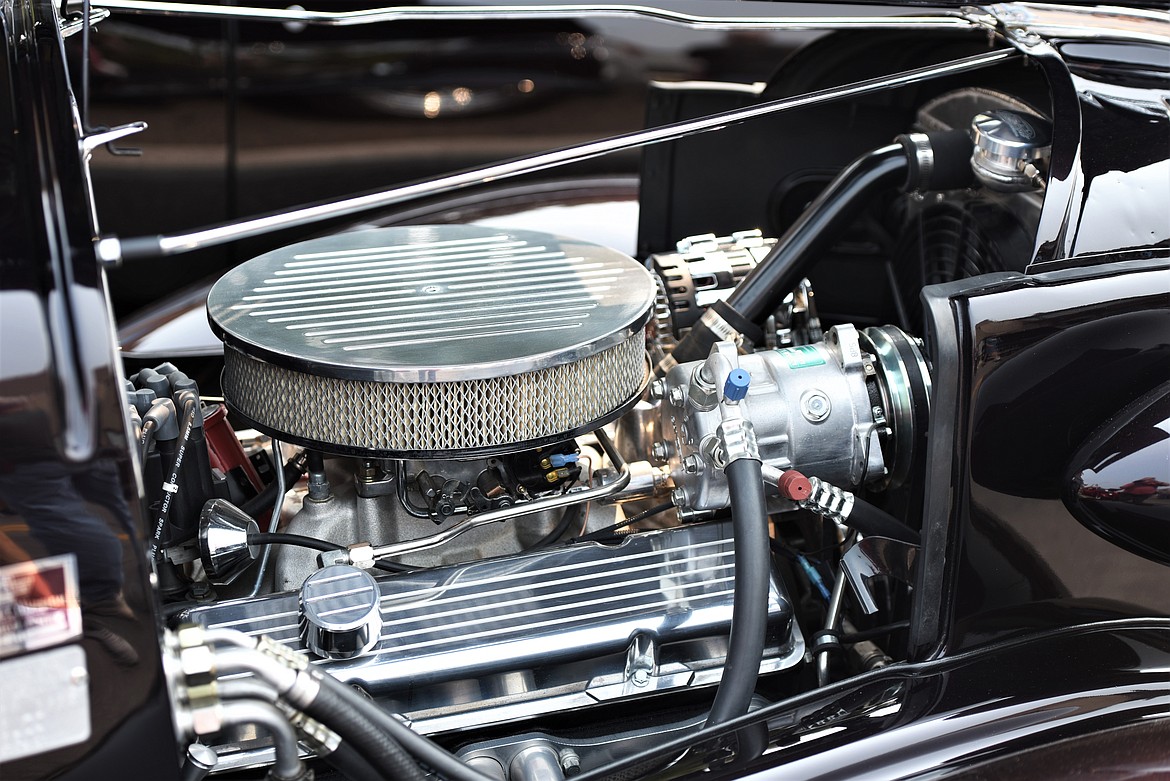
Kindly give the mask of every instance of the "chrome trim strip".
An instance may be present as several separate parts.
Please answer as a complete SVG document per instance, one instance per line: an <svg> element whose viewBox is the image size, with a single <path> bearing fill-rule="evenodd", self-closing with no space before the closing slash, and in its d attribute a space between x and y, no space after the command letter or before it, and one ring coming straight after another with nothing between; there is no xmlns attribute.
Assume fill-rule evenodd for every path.
<svg viewBox="0 0 1170 781"><path fill-rule="evenodd" d="M209 4L164 2L153 0L107 0L99 5L105 9L145 15L204 17L327 26L348 26L405 21L449 21L587 18L625 18L648 19L700 30L722 31L753 30L790 31L856 29L971 29L972 23L958 14L941 13L910 16L822 16L796 17L699 15L644 5L613 3L609 4L488 5L446 6L433 7L395 6L349 11L325 11L307 10L295 7L282 9L242 6L229 7Z"/></svg>
<svg viewBox="0 0 1170 781"><path fill-rule="evenodd" d="M188 233L126 239L107 237L98 240L96 247L99 258L106 265L118 265L125 259L173 255L265 234L286 228L344 216L553 168L603 155L669 141L716 130L752 119L804 107L909 85L928 79L950 76L1003 63L1022 55L1011 48L991 52L767 102L739 109L616 136L508 161L427 181L286 212L219 225Z"/></svg>

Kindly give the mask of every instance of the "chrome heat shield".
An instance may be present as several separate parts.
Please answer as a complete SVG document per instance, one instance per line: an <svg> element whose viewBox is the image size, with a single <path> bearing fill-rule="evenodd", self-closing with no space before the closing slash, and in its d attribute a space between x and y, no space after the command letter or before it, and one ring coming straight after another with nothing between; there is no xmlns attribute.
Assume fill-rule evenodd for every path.
<svg viewBox="0 0 1170 781"><path fill-rule="evenodd" d="M428 734L525 719L533 716L668 691L715 684L721 676L732 610L734 560L729 523L711 523L631 535L617 545L588 544L378 578L383 629L377 645L365 656L343 661L312 659L339 679L363 688L391 710L404 714L418 731ZM232 628L254 635L265 634L308 655L298 633L298 594L286 593L264 598L229 602L189 611L189 619L210 628ZM770 630L761 672L774 672L795 665L804 655L804 643L779 580L773 576L770 592Z"/></svg>

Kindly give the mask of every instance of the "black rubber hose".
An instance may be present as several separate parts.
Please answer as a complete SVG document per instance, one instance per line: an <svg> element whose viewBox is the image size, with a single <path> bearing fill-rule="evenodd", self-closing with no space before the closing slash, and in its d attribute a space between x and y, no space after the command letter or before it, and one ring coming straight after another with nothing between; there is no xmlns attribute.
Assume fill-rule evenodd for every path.
<svg viewBox="0 0 1170 781"><path fill-rule="evenodd" d="M845 522L849 526L867 537L874 536L885 537L915 545L920 545L920 534L895 517L865 500L856 497L853 507Z"/></svg>
<svg viewBox="0 0 1170 781"><path fill-rule="evenodd" d="M326 673L314 669L309 672L321 685L321 693L330 692L330 696L344 702L352 715L361 719L384 734L420 762L449 781L497 781L491 777L468 765L441 747L411 729L374 703ZM320 720L342 735L341 731L324 719Z"/></svg>
<svg viewBox="0 0 1170 781"><path fill-rule="evenodd" d="M726 466L731 506L735 557L734 596L730 639L725 665L715 700L706 722L707 728L746 714L753 696L765 645L770 577L769 525L760 462L752 459L737 459Z"/></svg>
<svg viewBox="0 0 1170 781"><path fill-rule="evenodd" d="M426 774L397 741L358 712L353 706L353 700L359 698L356 693L349 691L350 696L340 693L336 687L322 685L316 697L303 709L306 714L329 727L354 748L358 754L386 777L401 781L426 781ZM324 684L325 678L318 678ZM338 687L345 686L338 682Z"/></svg>
<svg viewBox="0 0 1170 781"><path fill-rule="evenodd" d="M343 550L344 546L320 539L300 535L281 533L268 533L256 532L248 535L247 539L248 545L257 545L280 544L297 546L325 552Z"/></svg>
<svg viewBox="0 0 1170 781"><path fill-rule="evenodd" d="M873 150L857 159L838 174L779 240L772 249L735 289L726 302L747 320L761 324L772 314L787 295L795 289L807 274L813 260L838 241L854 218L871 203L875 192L904 184L908 175L909 165L907 153L899 143Z"/></svg>
<svg viewBox="0 0 1170 781"><path fill-rule="evenodd" d="M560 520L555 528L531 546L531 549L538 549L550 546L557 542L569 529L577 524L581 516L582 503L577 503L566 508Z"/></svg>
<svg viewBox="0 0 1170 781"><path fill-rule="evenodd" d="M348 743L343 741L334 751L324 757L324 761L344 776L349 781L396 781L390 775L384 774L369 762Z"/></svg>
<svg viewBox="0 0 1170 781"><path fill-rule="evenodd" d="M857 159L838 174L783 235L769 252L733 291L718 314L743 334L745 328L735 325L740 322L763 324L775 311L785 297L797 287L819 255L835 243L858 214L872 202L874 194L884 189L907 184L911 164L907 150L900 144L893 144L872 151ZM721 338L700 320L672 351L674 362L681 363L706 358L712 345Z"/></svg>
<svg viewBox="0 0 1170 781"><path fill-rule="evenodd" d="M250 545L262 545L279 544L303 547L324 552L346 550L345 546L325 540L301 535L282 533L270 533L258 532L248 535L247 540ZM388 572L402 572L415 571L417 567L382 560L374 561L373 568Z"/></svg>
<svg viewBox="0 0 1170 781"><path fill-rule="evenodd" d="M273 480L256 495L242 504L240 509L250 516L256 517L272 506L278 488L277 481ZM305 472L305 462L298 454L286 462L283 467L285 474L285 485L289 487L293 486Z"/></svg>

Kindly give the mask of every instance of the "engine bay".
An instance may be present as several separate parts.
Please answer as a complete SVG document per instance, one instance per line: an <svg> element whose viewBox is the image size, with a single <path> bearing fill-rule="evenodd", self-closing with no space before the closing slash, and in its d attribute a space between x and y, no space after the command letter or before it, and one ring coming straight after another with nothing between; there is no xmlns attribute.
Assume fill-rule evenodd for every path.
<svg viewBox="0 0 1170 781"><path fill-rule="evenodd" d="M1006 220L1033 232L1042 200L1051 129L1048 119L1008 93L962 86L920 106L913 127L805 191L810 199L772 236L746 224L739 232L688 236L636 258L593 242L535 230L452 224L364 227L289 244L246 261L221 276L207 296L207 318L224 347L220 397L201 398L197 383L172 362L140 370L125 381L155 524L151 550L180 669L199 648L244 643L336 680L494 779L560 779L636 753L661 738L740 716L770 701L906 659L936 362L916 299L922 286L1024 265ZM826 259L842 247L863 257L876 246L889 255L881 306L898 324L868 310L855 320L819 306ZM219 721L197 724L209 702L188 691L196 745L213 747L216 774L265 768L289 752L267 737ZM220 699L247 696L253 669L219 672ZM834 311L853 280L839 269L826 285ZM328 729L322 746L301 740L299 756L328 755Z"/></svg>

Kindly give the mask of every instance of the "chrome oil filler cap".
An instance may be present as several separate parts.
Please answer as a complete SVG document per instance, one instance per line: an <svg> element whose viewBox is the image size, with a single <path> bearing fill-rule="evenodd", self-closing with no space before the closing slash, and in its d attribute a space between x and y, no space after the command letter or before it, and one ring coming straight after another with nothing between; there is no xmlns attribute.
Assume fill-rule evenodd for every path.
<svg viewBox="0 0 1170 781"><path fill-rule="evenodd" d="M469 457L521 449L566 438L613 420L635 402L648 380L644 331L655 302L655 284L644 267L624 254L596 244L537 232L462 225L398 227L338 234L278 249L243 263L218 280L208 296L211 327L225 343L224 395L236 416L278 438L333 453L390 457Z"/></svg>
<svg viewBox="0 0 1170 781"><path fill-rule="evenodd" d="M1052 125L1041 117L1007 109L989 111L976 115L972 121L971 131L975 145L971 161L976 177L989 189L1004 192L1025 191L1035 189L1051 152Z"/></svg>
<svg viewBox="0 0 1170 781"><path fill-rule="evenodd" d="M331 565L314 573L302 584L299 601L300 611L299 627L302 640L311 652L322 658L340 660L357 657L373 649L379 641L382 628L378 584L367 571L347 565Z"/></svg>

